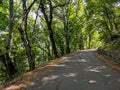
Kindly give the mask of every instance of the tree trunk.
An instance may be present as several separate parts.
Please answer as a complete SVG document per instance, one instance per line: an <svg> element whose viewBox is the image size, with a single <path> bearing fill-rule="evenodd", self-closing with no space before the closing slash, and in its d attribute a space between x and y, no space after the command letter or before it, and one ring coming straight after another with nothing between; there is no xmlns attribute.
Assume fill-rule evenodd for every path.
<svg viewBox="0 0 120 90"><path fill-rule="evenodd" d="M21 37L22 40L26 51L27 59L28 57L29 69L30 71L35 69L35 62L34 57L32 53L32 49L31 48L30 43L28 43L27 39L25 37L25 33L21 32L23 31L22 28L19 28L19 30Z"/></svg>
<svg viewBox="0 0 120 90"><path fill-rule="evenodd" d="M63 8L63 13L66 13L63 15L63 19L64 29L65 35L65 39L66 47L65 45L66 49L66 54L70 53L70 46L69 48L70 41L70 37L68 29L68 18L69 20L68 15L68 11L66 7L64 10Z"/></svg>
<svg viewBox="0 0 120 90"><path fill-rule="evenodd" d="M40 7L45 19L49 33L49 37L52 45L52 49L55 56L57 59L59 56L57 51L56 44L54 38L54 34L52 26L53 12L52 2L53 1L49 0L49 8L50 6L49 16L47 16L45 9L46 11L46 9L44 5L43 0L41 0L40 5Z"/></svg>
<svg viewBox="0 0 120 90"><path fill-rule="evenodd" d="M9 53L6 53L2 55L1 54L0 59L1 61L4 65L8 74L9 78L12 78L13 76L17 71L17 70L11 60L9 55L7 54Z"/></svg>
<svg viewBox="0 0 120 90"><path fill-rule="evenodd" d="M79 42L80 40L79 45L79 49L81 50L85 49L84 48L83 36L82 32L80 33Z"/></svg>
<svg viewBox="0 0 120 90"><path fill-rule="evenodd" d="M65 36L66 48L66 54L70 53L70 49L69 45L70 41L70 36L69 35L67 22L64 17L64 28Z"/></svg>
<svg viewBox="0 0 120 90"><path fill-rule="evenodd" d="M48 60L52 60L53 59L51 55L50 48L50 43L48 41L46 44L47 50L47 54Z"/></svg>
<svg viewBox="0 0 120 90"><path fill-rule="evenodd" d="M58 40L60 49L61 51L61 56L65 55L64 54L64 44L61 39L60 37Z"/></svg>
<svg viewBox="0 0 120 90"><path fill-rule="evenodd" d="M65 40L66 38L66 54L70 53L69 40L70 42L69 37L67 34Z"/></svg>
<svg viewBox="0 0 120 90"><path fill-rule="evenodd" d="M89 32L88 39L88 49L92 48L91 47L91 36Z"/></svg>
<svg viewBox="0 0 120 90"><path fill-rule="evenodd" d="M3 57L3 62L5 66L7 71L10 78L16 73L16 70L14 65L12 61L11 60L10 55L10 51L13 38L13 6L14 8L13 4L13 0L11 0L9 1L9 5L10 9L9 7L10 18L8 19L10 19L9 24L9 29L8 42L6 48L6 52L3 56L2 59Z"/></svg>
<svg viewBox="0 0 120 90"><path fill-rule="evenodd" d="M29 68L30 71L35 69L35 59L33 54L32 51L29 39L27 33L27 20L28 14L26 10L27 10L26 5L26 0L22 0L23 4L23 9L22 22L20 28L18 28L19 32L20 32L21 38L23 42L26 52L27 58L28 58Z"/></svg>
<svg viewBox="0 0 120 90"><path fill-rule="evenodd" d="M48 25L49 35L52 46L52 49L54 53L56 58L60 58L59 57L57 50L56 45L54 38L54 34L52 29L52 25Z"/></svg>

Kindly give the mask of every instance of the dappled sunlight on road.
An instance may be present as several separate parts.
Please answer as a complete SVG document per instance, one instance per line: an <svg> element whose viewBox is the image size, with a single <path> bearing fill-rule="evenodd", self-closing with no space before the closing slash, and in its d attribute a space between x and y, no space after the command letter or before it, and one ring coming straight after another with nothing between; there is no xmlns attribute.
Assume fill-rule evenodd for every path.
<svg viewBox="0 0 120 90"><path fill-rule="evenodd" d="M111 77L111 75L107 74L109 75L105 75L105 77Z"/></svg>
<svg viewBox="0 0 120 90"><path fill-rule="evenodd" d="M92 84L96 83L96 80L90 80L88 81L91 85Z"/></svg>
<svg viewBox="0 0 120 90"><path fill-rule="evenodd" d="M120 90L120 86L119 88L120 82L120 75L117 73L113 71L109 68L102 62L93 55L93 51L95 51L95 49L91 50L85 50L68 55L68 57L64 57L61 59L65 59L59 64L57 65L53 65L52 64L53 68L49 70L49 71L45 73L40 77L39 77L35 80L33 85L29 86L27 90ZM118 89L116 88L117 86L118 88Z"/></svg>
<svg viewBox="0 0 120 90"><path fill-rule="evenodd" d="M50 75L52 76L44 77L42 80L42 82L46 82L57 79L59 76L55 75Z"/></svg>
<svg viewBox="0 0 120 90"><path fill-rule="evenodd" d="M67 65L63 64L59 64L61 65L50 65L48 66L60 67L65 67Z"/></svg>
<svg viewBox="0 0 120 90"><path fill-rule="evenodd" d="M74 77L78 75L77 73L66 73L68 74L63 74L63 76L68 77Z"/></svg>
<svg viewBox="0 0 120 90"><path fill-rule="evenodd" d="M96 69L92 68L94 69L85 69L85 71L97 72L99 72L101 71Z"/></svg>
<svg viewBox="0 0 120 90"><path fill-rule="evenodd" d="M83 59L79 60L77 60L78 62L82 63L89 62L87 60Z"/></svg>
<svg viewBox="0 0 120 90"><path fill-rule="evenodd" d="M106 67L104 66L98 66L94 67L90 66L86 69L83 70L87 71L96 72L102 72L100 71Z"/></svg>

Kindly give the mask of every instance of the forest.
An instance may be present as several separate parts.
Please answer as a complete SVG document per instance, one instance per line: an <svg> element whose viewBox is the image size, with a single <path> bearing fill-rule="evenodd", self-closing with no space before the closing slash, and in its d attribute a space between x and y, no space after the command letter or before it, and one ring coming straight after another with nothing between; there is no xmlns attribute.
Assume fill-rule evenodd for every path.
<svg viewBox="0 0 120 90"><path fill-rule="evenodd" d="M120 50L120 28L120 1L118 0L0 0L0 56L0 85L8 80L20 75L28 71L30 71L34 70L36 66L62 56L76 51L79 50L95 48L102 48L110 50Z"/></svg>

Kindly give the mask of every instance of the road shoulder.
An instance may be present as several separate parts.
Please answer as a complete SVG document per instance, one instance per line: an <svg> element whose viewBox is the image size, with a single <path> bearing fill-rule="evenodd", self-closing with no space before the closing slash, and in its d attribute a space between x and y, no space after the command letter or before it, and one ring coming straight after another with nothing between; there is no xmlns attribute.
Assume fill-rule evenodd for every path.
<svg viewBox="0 0 120 90"><path fill-rule="evenodd" d="M120 63L118 63L114 61L110 58L107 57L103 55L101 55L96 52L95 51L95 55L107 65L113 69L120 72Z"/></svg>

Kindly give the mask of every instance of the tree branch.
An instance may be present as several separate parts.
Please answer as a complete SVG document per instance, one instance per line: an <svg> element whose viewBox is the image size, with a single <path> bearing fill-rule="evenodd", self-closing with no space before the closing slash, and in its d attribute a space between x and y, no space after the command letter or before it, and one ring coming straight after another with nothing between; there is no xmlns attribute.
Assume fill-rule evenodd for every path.
<svg viewBox="0 0 120 90"><path fill-rule="evenodd" d="M28 15L28 13L29 13L32 7L37 0L34 0L31 4L27 9L26 11Z"/></svg>
<svg viewBox="0 0 120 90"><path fill-rule="evenodd" d="M44 5L42 1L40 1L40 5L41 11L43 14L47 24L49 24L49 20L47 14L46 14Z"/></svg>
<svg viewBox="0 0 120 90"><path fill-rule="evenodd" d="M33 33L34 33L37 20L37 19L39 15L40 3L37 10L37 12L36 17L34 23L33 29Z"/></svg>

